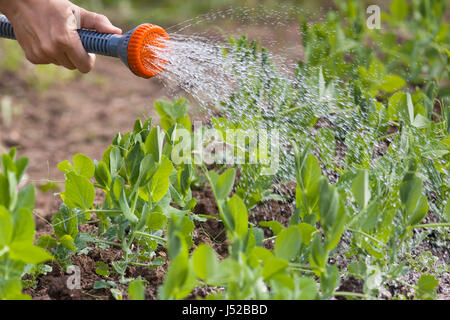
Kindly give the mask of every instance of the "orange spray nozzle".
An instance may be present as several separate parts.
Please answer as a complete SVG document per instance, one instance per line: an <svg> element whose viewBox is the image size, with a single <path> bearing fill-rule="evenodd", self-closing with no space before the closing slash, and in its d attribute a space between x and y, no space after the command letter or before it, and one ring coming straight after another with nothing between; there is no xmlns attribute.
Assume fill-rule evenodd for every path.
<svg viewBox="0 0 450 320"><path fill-rule="evenodd" d="M167 49L167 42L169 39L167 32L162 28L156 25L150 24L143 24L130 31L131 35L128 42L127 51L127 58L128 66L133 73L144 78L149 78L154 76L161 72L167 63L168 62L159 56L157 51L163 51Z"/></svg>

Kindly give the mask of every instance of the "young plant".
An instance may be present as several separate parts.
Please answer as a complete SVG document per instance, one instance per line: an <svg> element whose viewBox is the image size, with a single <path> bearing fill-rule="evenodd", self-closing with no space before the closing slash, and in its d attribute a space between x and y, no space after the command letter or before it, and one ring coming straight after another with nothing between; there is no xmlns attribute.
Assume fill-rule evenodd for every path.
<svg viewBox="0 0 450 320"><path fill-rule="evenodd" d="M18 186L25 172L28 162L28 158L23 158L15 159L16 153L16 149L13 148L9 153L3 154L0 161L1 165L0 182L0 300L4 300L29 299L30 297L22 293L22 278L26 271L32 269L30 268L53 258L46 250L34 245L35 227L32 211L34 208L34 187L29 185L19 191Z"/></svg>

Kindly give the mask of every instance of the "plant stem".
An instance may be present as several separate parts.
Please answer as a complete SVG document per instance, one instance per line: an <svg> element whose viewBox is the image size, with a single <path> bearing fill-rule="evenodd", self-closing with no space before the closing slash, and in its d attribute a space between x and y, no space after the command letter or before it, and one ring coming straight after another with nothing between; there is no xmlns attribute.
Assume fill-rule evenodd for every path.
<svg viewBox="0 0 450 320"><path fill-rule="evenodd" d="M92 210L87 210L83 212L88 213L122 213L122 211L120 210L106 210L98 209L94 209Z"/></svg>
<svg viewBox="0 0 450 320"><path fill-rule="evenodd" d="M392 279L392 278L390 279L401 284L407 287L413 288L416 289L416 286L413 285L401 280L397 279Z"/></svg>
<svg viewBox="0 0 450 320"><path fill-rule="evenodd" d="M425 224L413 225L409 227L411 228L429 228L446 227L450 227L450 223L431 223L429 224Z"/></svg>
<svg viewBox="0 0 450 320"><path fill-rule="evenodd" d="M167 242L167 239L154 235L138 231L135 231L134 234L137 235L148 237L153 239L158 240L165 242Z"/></svg>
<svg viewBox="0 0 450 320"><path fill-rule="evenodd" d="M314 271L310 270L297 267L293 267L289 266L290 269L297 271L308 273L314 273Z"/></svg>
<svg viewBox="0 0 450 320"><path fill-rule="evenodd" d="M122 245L111 241L102 240L98 239L98 240L91 241L97 243L102 243L107 244L112 246L121 247L122 247Z"/></svg>
<svg viewBox="0 0 450 320"><path fill-rule="evenodd" d="M101 220L94 220L85 222L87 224L93 224L101 222Z"/></svg>
<svg viewBox="0 0 450 320"><path fill-rule="evenodd" d="M130 265L135 266L150 267L155 267L155 265L150 263L142 263L136 262L133 262L129 263Z"/></svg>
<svg viewBox="0 0 450 320"><path fill-rule="evenodd" d="M395 132L384 136L382 136L376 139L379 141L384 140L385 140L391 137L398 135L398 132Z"/></svg>
<svg viewBox="0 0 450 320"><path fill-rule="evenodd" d="M384 245L384 243L376 238L370 235L363 231L350 228L348 228L349 231L359 233L363 235L380 244L380 245Z"/></svg>
<svg viewBox="0 0 450 320"><path fill-rule="evenodd" d="M307 265L296 263L289 263L289 266L302 268L306 268L310 270L313 268L309 265Z"/></svg>
<svg viewBox="0 0 450 320"><path fill-rule="evenodd" d="M378 298L374 297L364 294L359 293L351 292L338 291L333 293L333 296L342 296L357 297L363 299L379 300Z"/></svg>

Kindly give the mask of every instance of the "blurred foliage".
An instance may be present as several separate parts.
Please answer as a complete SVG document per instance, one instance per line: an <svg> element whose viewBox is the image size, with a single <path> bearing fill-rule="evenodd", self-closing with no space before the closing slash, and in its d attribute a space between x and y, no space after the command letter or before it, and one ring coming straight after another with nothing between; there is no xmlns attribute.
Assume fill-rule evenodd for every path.
<svg viewBox="0 0 450 320"><path fill-rule="evenodd" d="M308 16L302 17L302 29L303 45L305 49L305 62L310 66L321 66L328 81L333 74L348 80L360 79L361 88L377 94L380 89L386 91L384 87L394 85L400 87L404 86L403 79L413 88L417 86L423 88L433 80L436 84L441 98L448 102L450 98L450 85L449 81L450 67L449 61L450 53L450 41L449 24L446 18L448 2L441 0L397 0L390 2L387 7L381 9L381 24L380 29L369 29L366 24L367 14L366 7L362 1L335 0L338 11L329 11L324 21L310 26L310 20Z"/></svg>
<svg viewBox="0 0 450 320"><path fill-rule="evenodd" d="M318 9L323 5L333 3L329 0L324 0L314 1L308 0L304 1L300 0L284 0L280 1L274 0L249 0L245 1L235 0L211 0L193 1L171 0L156 0L152 1L132 0L74 0L73 2L87 9L103 13L116 23L133 25L138 23L149 22L157 24L167 25L174 24L194 18L198 15L207 13L213 10L225 9L231 7L241 7L258 8L266 10L283 10L280 5L290 6L293 8Z"/></svg>

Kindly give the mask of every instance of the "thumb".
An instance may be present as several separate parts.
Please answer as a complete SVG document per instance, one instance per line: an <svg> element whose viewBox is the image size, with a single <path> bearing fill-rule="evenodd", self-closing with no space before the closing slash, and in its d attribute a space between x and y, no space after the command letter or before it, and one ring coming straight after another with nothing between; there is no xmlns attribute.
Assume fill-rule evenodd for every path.
<svg viewBox="0 0 450 320"><path fill-rule="evenodd" d="M94 30L100 33L108 33L121 34L122 30L114 26L109 20L106 16L85 10L85 9L80 8L80 20L81 28Z"/></svg>

